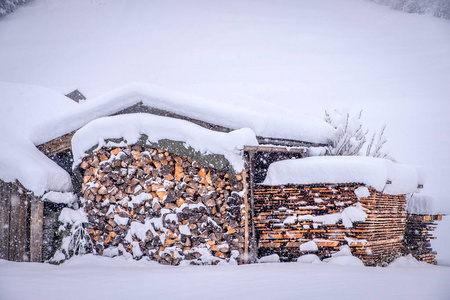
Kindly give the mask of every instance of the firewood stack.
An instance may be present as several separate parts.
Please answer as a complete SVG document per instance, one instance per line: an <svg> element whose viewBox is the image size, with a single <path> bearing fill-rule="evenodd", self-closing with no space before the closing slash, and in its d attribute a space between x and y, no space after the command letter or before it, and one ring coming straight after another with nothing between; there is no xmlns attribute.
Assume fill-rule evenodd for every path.
<svg viewBox="0 0 450 300"><path fill-rule="evenodd" d="M369 187L370 197L358 199L354 191L362 184L330 185L313 185L261 186L255 190L255 216L254 221L257 232L259 251L260 256L276 253L280 255L283 260L295 260L298 256L310 253L306 251L301 251L300 245L312 240L318 245L318 251L314 253L323 258L329 257L332 253L338 251L340 246L347 244L351 247L353 255L357 256L367 265L379 265L390 261L401 254L406 215L404 195L396 196L382 194ZM355 222L352 228L345 228L341 220L335 224L326 224L306 218L302 220L302 216L310 216L314 217L340 213L346 208L358 202L366 209L367 218L365 222ZM293 217L294 223L288 220Z"/></svg>
<svg viewBox="0 0 450 300"><path fill-rule="evenodd" d="M436 238L430 233L435 229L437 224L433 222L442 220L442 215L415 215L411 214L413 215L408 215L406 225L406 229L404 241L405 253L410 254L418 260L426 262L432 264L436 264L435 258L437 253L432 250L431 245L431 240Z"/></svg>
<svg viewBox="0 0 450 300"><path fill-rule="evenodd" d="M125 251L137 258L145 256L165 264L177 265L186 259L192 264L218 263L220 259L228 261L236 259L238 263L242 262L244 251L244 225L246 213L244 204L245 183L244 172L232 177L224 171L219 171L186 157L182 157L160 150L135 145L131 147L117 148L104 148L84 159L80 167L84 170L84 181L82 191L85 201L85 207L89 220L89 233L98 253L108 255L121 253Z"/></svg>
<svg viewBox="0 0 450 300"><path fill-rule="evenodd" d="M391 195L378 192L374 188L369 188L371 197L363 198L359 200L367 210L367 219L363 222L354 224L353 228L350 233L350 237L368 241L364 244L350 243L353 254L358 257L367 265L385 265L404 253L403 242L405 231L407 213L406 210L406 199L405 195Z"/></svg>

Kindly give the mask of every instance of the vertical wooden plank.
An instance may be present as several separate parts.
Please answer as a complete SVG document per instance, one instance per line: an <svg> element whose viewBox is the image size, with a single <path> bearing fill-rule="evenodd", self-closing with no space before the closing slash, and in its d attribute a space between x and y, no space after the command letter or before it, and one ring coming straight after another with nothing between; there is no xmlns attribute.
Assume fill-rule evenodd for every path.
<svg viewBox="0 0 450 300"><path fill-rule="evenodd" d="M254 190L255 186L254 181L254 175L255 169L253 166L254 153L253 151L249 151L248 153L249 157L249 180L250 182L248 184L250 192L250 207L251 227L252 231L251 246L252 253L251 254L253 260L256 260L257 254L257 244L255 227L254 220L255 217L254 214L255 205L254 200Z"/></svg>
<svg viewBox="0 0 450 300"><path fill-rule="evenodd" d="M10 190L8 185L4 182L0 180L0 259L4 259L9 260L9 248L10 214Z"/></svg>
<svg viewBox="0 0 450 300"><path fill-rule="evenodd" d="M247 173L245 169L244 170L242 174L245 194L244 192L244 204L245 210L244 219L245 217L244 224L244 256L243 263L246 264L248 263L248 244L249 230L248 226L249 222L248 221L249 215L248 194Z"/></svg>
<svg viewBox="0 0 450 300"><path fill-rule="evenodd" d="M36 197L31 197L30 222L30 262L42 262L42 256L43 234L43 218L44 202L40 198Z"/></svg>
<svg viewBox="0 0 450 300"><path fill-rule="evenodd" d="M27 234L26 230L27 208L27 202L26 195L21 195L17 187L13 186L11 190L11 206L10 229L9 258L9 260L16 261L20 262L26 260L26 242Z"/></svg>

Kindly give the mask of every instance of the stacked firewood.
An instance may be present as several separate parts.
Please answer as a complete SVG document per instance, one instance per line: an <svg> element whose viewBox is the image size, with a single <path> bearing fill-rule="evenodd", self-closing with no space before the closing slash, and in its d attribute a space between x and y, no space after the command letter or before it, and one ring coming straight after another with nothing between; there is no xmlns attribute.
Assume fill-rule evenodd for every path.
<svg viewBox="0 0 450 300"><path fill-rule="evenodd" d="M347 245L351 247L353 255L357 256L367 265L378 265L387 262L400 255L402 251L402 244L405 227L406 212L404 206L406 197L385 195L369 187L370 197L358 199L354 191L362 184L328 185L323 185L279 186L261 186L255 190L255 206L256 214L254 220L257 236L260 256L276 253L280 255L283 260L295 260L298 256L312 252L302 250L299 246L309 241L314 241L319 248L315 253L324 259L339 250L340 246ZM358 201L365 210L367 217L364 222L355 222L351 228L346 228L340 220L328 224L317 218L313 220L310 218L319 217L332 218L343 212L345 208L355 205Z"/></svg>
<svg viewBox="0 0 450 300"><path fill-rule="evenodd" d="M435 229L437 224L433 222L442 220L442 215L408 215L406 225L406 229L404 241L405 253L413 255L416 259L432 264L436 264L435 258L437 253L432 250L431 245L431 240L436 238L430 233Z"/></svg>
<svg viewBox="0 0 450 300"><path fill-rule="evenodd" d="M368 242L364 244L350 243L354 255L358 257L367 265L385 265L404 253L403 242L405 231L407 213L406 210L406 199L405 195L392 195L380 193L371 188L371 193L370 197L359 200L367 210L368 217L364 222L355 224L351 232L350 236L358 239L362 239Z"/></svg>
<svg viewBox="0 0 450 300"><path fill-rule="evenodd" d="M246 213L243 199L246 191L244 172L233 176L223 171L217 170L186 157L182 157L165 151L135 145L121 148L104 148L85 158L80 166L84 171L82 190L89 222L89 233L98 253L106 255L131 254L136 258L147 256L161 263L175 265L186 260L193 264L218 263L220 259L229 261L235 259L240 263L244 252L244 225Z"/></svg>

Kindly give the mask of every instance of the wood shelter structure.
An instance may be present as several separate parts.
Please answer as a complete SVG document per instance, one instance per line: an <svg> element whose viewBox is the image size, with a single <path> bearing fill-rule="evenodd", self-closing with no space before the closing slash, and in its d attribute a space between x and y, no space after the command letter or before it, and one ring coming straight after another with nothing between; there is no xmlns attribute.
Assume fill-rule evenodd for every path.
<svg viewBox="0 0 450 300"><path fill-rule="evenodd" d="M168 243L147 245L148 241L138 240L136 235L126 251L132 252L137 243L158 261L176 264L180 262L176 255L168 250L173 245L181 244L186 252L194 243L207 244L214 256L221 258L231 257L233 249L240 251L242 263L256 261L256 257L276 252L284 259L289 260L302 254L298 246L306 240L321 239L321 250L325 256L337 250L346 240L343 234L348 230L337 225L324 228L313 228L310 223L285 224L286 212L279 208L288 207L295 211L311 212L305 204L289 206L306 198L307 202L315 197L305 196L310 192L326 194L330 189L324 186L280 187L262 186L269 165L280 160L308 157L308 148L326 146L323 144L285 138L257 136L258 146L247 146L242 149L247 165L246 170L235 179L229 179L224 172L210 168L188 157L184 157L161 148L122 148L122 152L138 153L132 163L148 159L140 156L145 151L152 153L151 162L156 167L161 160L167 162L170 172L157 168L153 175L158 178L167 180L167 175L175 186L181 182L176 180L176 165L183 166L181 172L204 182L190 187L193 191L172 191L181 194L165 203L160 209L176 209L182 206L196 203L182 203L179 196L192 198L194 194L202 198L206 208L202 211L188 209L189 215L184 215L179 224L166 224ZM101 154L109 158L115 149L101 149L88 158L85 165L72 171L72 160L71 141L78 128L37 146L39 150L71 175L74 193L88 199L88 214L92 223L90 235L97 244L118 243L125 239L128 226L114 221L115 216L144 221L146 208L141 205L139 214L134 208L107 214L112 200L120 201L121 197L88 187L87 183L97 181L112 188L114 181L107 182L108 177L99 177L95 170L100 168ZM49 226L44 223L45 207L43 199L35 196L18 183L5 183L0 181L0 196L2 208L0 212L0 240L4 241L0 247L0 258L18 261L42 261L49 258L42 250L46 240L54 241L43 236ZM353 231L355 253L369 264L376 264L390 255L387 251L392 248L395 253L401 253L401 233L405 231L406 213L398 209L398 215L381 215L374 206L370 222L358 225ZM184 120L217 132L229 132L233 129L138 102L109 115L143 113ZM371 205L395 208L404 205L404 198L389 199L374 192L378 200L367 200ZM195 224L190 230L196 234L196 239L187 238L181 234L180 226ZM211 186L221 189L214 199L205 199L207 193L198 191ZM132 177L134 184L128 185L129 195L136 194L135 188L143 177ZM354 186L343 189L338 184L332 187L344 198ZM328 196L329 203L322 208L333 212L336 199ZM195 231L204 221L205 217L208 224L207 233ZM372 236L383 235L382 227L392 223L391 230L377 240ZM233 218L222 221L223 212L232 209ZM154 187L149 187L148 193L156 195L160 191ZM366 238L372 244L368 247L359 243ZM198 164L192 169L186 162ZM171 190L165 190L164 198L170 194ZM425 260L431 256L416 255ZM230 197L231 201L222 201L223 197ZM352 203L356 201L354 196L349 196ZM193 215L199 217L195 221L190 219ZM367 255L369 249L376 257ZM153 210L154 203L146 202ZM221 229L215 228L218 219ZM136 167L144 171L144 164ZM97 250L101 253L105 250L103 246ZM243 191L242 196L231 196ZM242 205L243 209L236 211L238 205ZM395 237L389 238L390 233L395 233ZM126 190L115 189L122 194ZM238 241L233 245L231 238ZM359 230L365 234L355 234ZM102 174L109 173L102 169ZM208 223L209 218L215 222ZM148 240L155 241L154 236Z"/></svg>

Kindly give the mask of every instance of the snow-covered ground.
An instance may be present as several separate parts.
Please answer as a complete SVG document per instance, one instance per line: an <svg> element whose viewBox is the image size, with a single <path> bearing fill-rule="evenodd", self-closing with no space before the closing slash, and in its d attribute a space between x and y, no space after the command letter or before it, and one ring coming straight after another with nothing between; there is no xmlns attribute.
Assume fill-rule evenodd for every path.
<svg viewBox="0 0 450 300"><path fill-rule="evenodd" d="M106 299L110 300L135 299L216 299L338 299L410 300L421 299L445 300L449 298L450 290L448 283L450 276L450 268L419 264L407 260L401 261L397 267L380 268L334 265L323 263L273 263L236 266L231 265L174 267L159 265L155 262L139 261L126 261L122 258L97 257L89 255L74 258L60 266L31 263L26 264L10 262L0 260L0 299L6 300L41 299L49 300L56 299L72 300L85 299Z"/></svg>
<svg viewBox="0 0 450 300"><path fill-rule="evenodd" d="M435 211L449 213L448 188L450 181L450 157L447 152L450 147L450 21L426 15L409 14L361 0L210 1L78 0L36 0L0 20L0 81L40 85L65 93L77 88L91 99L130 82L144 82L230 104L282 119L286 110L321 117L326 109L347 109L354 113L363 108L363 121L373 132L386 123L387 149L399 162L420 166L427 176L423 193L435 198ZM89 258L76 260L60 267L43 265L0 262L0 298L24 299L43 298L52 291L64 298L94 295L98 298L123 298L131 288L148 296L169 289L176 295L218 298L248 296L255 290L269 298L297 298L301 295L309 295L311 299L327 296L335 298L368 293L369 299L446 299L450 293L444 281L450 278L447 267L390 269L372 268L351 269L344 267L324 265L272 264L268 265L173 268L138 262ZM450 265L450 216L439 224L433 244L440 264ZM69 281L81 287L73 294ZM197 282L197 288L189 289L185 283ZM2 145L0 155L11 155ZM4 95L0 95L0 101L10 101ZM101 288L93 289L96 282Z"/></svg>

